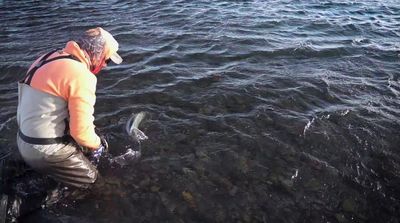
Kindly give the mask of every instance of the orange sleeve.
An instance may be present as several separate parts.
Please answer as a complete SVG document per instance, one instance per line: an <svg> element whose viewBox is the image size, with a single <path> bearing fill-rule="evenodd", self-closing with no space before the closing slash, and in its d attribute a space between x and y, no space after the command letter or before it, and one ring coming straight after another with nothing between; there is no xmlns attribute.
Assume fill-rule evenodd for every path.
<svg viewBox="0 0 400 223"><path fill-rule="evenodd" d="M96 99L96 95L95 95L97 79L93 74L86 72L80 72L78 73L70 74L77 77L70 79L69 88L67 93L68 107L70 118L70 135L74 138L76 142L82 146L88 147L92 149L97 149L101 143L100 139L97 135L94 130L94 107Z"/></svg>

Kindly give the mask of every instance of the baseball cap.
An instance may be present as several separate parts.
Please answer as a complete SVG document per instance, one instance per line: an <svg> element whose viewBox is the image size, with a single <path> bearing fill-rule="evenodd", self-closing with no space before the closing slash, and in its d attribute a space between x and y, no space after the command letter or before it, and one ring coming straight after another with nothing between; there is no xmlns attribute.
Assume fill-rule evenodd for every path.
<svg viewBox="0 0 400 223"><path fill-rule="evenodd" d="M115 64L120 64L123 60L119 54L117 52L119 48L119 44L118 43L112 35L107 31L99 27L97 28L100 29L101 35L104 38L105 42L105 54L106 58L110 58Z"/></svg>

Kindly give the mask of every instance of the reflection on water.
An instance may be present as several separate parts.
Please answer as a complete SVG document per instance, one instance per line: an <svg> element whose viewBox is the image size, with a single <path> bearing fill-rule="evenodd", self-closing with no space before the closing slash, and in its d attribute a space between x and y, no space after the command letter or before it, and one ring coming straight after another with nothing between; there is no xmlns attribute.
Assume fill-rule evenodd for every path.
<svg viewBox="0 0 400 223"><path fill-rule="evenodd" d="M274 1L164 1L134 1L115 0L99 3L72 1L52 3L37 1L17 1L0 4L1 23L0 50L3 56L0 62L0 157L15 149L17 91L15 82L22 76L31 62L41 53L62 46L68 40L89 27L102 26L114 34L121 44L121 54L125 62L118 66L110 66L99 76L96 109L96 123L110 138L110 153L116 157L135 147L127 136L124 129L131 114L144 110L148 115L141 128L150 138L141 144L141 160L120 166L104 162L100 168L107 188L62 208L41 210L28 217L26 221L52 221L97 222L102 221L203 222L207 221L232 222L312 222L399 222L400 192L398 188L400 164L399 151L399 68L400 7L396 1L370 1L366 2L313 0L309 1L282 0Z"/></svg>

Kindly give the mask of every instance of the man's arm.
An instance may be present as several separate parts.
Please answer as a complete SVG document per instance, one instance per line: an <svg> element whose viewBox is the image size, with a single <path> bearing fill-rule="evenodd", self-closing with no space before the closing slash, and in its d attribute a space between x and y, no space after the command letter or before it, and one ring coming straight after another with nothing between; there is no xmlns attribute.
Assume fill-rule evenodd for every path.
<svg viewBox="0 0 400 223"><path fill-rule="evenodd" d="M95 133L93 121L94 121L94 107L96 99L96 95L95 95L97 79L93 74L89 73L80 73L77 77L71 80L69 88L68 107L70 118L70 133L71 135L79 145L87 147L93 149L99 148L101 141L98 135Z"/></svg>

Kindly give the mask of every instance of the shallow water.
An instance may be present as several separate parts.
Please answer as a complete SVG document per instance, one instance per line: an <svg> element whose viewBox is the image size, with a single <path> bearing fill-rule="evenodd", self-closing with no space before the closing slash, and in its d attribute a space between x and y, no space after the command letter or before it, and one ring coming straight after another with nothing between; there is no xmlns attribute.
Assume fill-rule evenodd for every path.
<svg viewBox="0 0 400 223"><path fill-rule="evenodd" d="M60 47L77 34L90 27L101 26L113 33L121 45L122 65L108 67L98 78L96 113L96 125L110 137L111 153L116 156L133 146L123 129L130 114L145 111L148 115L141 127L149 139L142 143L142 160L120 168L104 163L101 170L109 188L85 199L52 211L42 210L29 217L25 221L44 221L105 222L159 221L185 222L398 222L400 218L400 153L399 149L400 83L400 6L398 1L328 1L320 0L300 1L296 0L252 1L166 1L110 1L99 3L72 1L48 3L41 1L0 1L0 72L0 156L15 150L17 91L16 81L20 79L32 61L42 53Z"/></svg>

